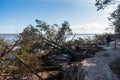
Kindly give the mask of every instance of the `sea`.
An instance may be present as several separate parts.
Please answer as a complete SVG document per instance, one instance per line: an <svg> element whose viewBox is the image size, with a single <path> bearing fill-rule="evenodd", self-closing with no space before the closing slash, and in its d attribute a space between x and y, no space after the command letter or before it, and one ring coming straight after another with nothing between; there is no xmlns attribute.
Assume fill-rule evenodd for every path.
<svg viewBox="0 0 120 80"><path fill-rule="evenodd" d="M73 38L76 39L80 38L84 39L90 37L88 38L92 38L96 35L94 34L74 34L72 35L67 39L70 40ZM13 34L9 33L11 34L0 34L0 37L5 39L6 40L12 41L18 38L18 34Z"/></svg>
<svg viewBox="0 0 120 80"><path fill-rule="evenodd" d="M5 34L7 33L3 34L4 33L0 34L0 37L6 40L10 40L10 41L14 40L18 38L18 34L13 34L9 33Z"/></svg>

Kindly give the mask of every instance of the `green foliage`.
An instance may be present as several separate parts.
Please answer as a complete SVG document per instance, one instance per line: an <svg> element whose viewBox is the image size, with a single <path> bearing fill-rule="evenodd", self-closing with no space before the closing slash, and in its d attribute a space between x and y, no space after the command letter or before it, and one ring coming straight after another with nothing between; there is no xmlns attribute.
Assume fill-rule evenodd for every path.
<svg viewBox="0 0 120 80"><path fill-rule="evenodd" d="M118 5L117 9L112 13L110 18L108 19L111 20L113 24L115 27L115 32L120 32L120 5Z"/></svg>
<svg viewBox="0 0 120 80"><path fill-rule="evenodd" d="M10 47L11 43L12 42L7 41L3 38L0 37L0 57L2 57L3 56L3 52L4 54L5 55L9 53L5 53L4 52L6 50Z"/></svg>
<svg viewBox="0 0 120 80"><path fill-rule="evenodd" d="M35 42L38 40L37 37L38 39L39 31L32 26L31 25L27 27L26 27L22 33L20 34L21 36L20 45L19 45L21 48L21 50L19 51L26 52L24 51L29 52L30 49L31 51L32 46L34 43Z"/></svg>
<svg viewBox="0 0 120 80"><path fill-rule="evenodd" d="M22 33L21 34L21 38L22 38L20 42L21 42L20 47L21 47L21 51L25 51L29 53L35 53L39 50L47 50L51 51L52 49L52 47L48 44L47 44L45 39L47 39L51 41L53 41L59 45L61 45L65 43L66 42L66 38L72 34L72 29L71 31L70 26L68 22L66 21L65 21L60 25L55 24L51 25L50 25L43 21L35 19L37 20L35 20L37 24L35 27L34 27L30 25L31 26L26 27Z"/></svg>
<svg viewBox="0 0 120 80"><path fill-rule="evenodd" d="M57 56L57 54L66 54L70 55L70 59L75 58L75 59L78 58L78 54L81 52L83 52L78 45L85 44L85 49L87 45L87 47L92 48L93 43L91 42L94 41L89 38L87 38L84 40L80 38L77 40L72 41L73 39L71 41L67 41L66 39L70 36L72 35L72 31L68 22L66 21L59 25L56 24L50 25L45 22L40 20L36 20L37 25L35 27L31 25L27 26L20 35L19 37L20 37L18 41L15 42L15 44L14 44L10 46L4 39L0 39L0 49L1 53L5 52L6 53L10 53L15 56L13 57L15 58L9 59L6 57L7 55L0 58L0 78L5 72L5 74L9 74L17 78L16 80L18 80L22 78L27 76L29 77L34 74L35 76L35 72L37 75L37 71L41 71L43 70L43 66L52 65L52 64L55 65L57 61L56 61L57 59L60 55ZM75 52L71 47L73 45L76 49L74 50L79 50ZM15 47L20 47L15 50L13 50L14 48ZM17 45L15 45L16 43L17 42L18 42ZM9 48L12 47L14 47L13 48ZM86 57L82 56L84 57L82 59ZM43 53L41 52L44 51ZM32 78L31 80L33 80ZM63 57L64 59L64 56Z"/></svg>
<svg viewBox="0 0 120 80"><path fill-rule="evenodd" d="M10 42L5 40L5 39L0 37L0 49L2 49L11 44Z"/></svg>
<svg viewBox="0 0 120 80"><path fill-rule="evenodd" d="M0 77L4 74L8 76L9 76L9 74L17 78L16 80L23 78L21 77L29 76L34 74L34 70L36 73L36 71L41 70L41 64L44 62L40 59L43 55L41 54L45 54L44 55L51 52L53 55L54 51L58 52L57 49L61 50L67 49L63 47L60 46L64 44L65 45L67 41L66 42L66 38L72 34L72 30L70 28L69 22L65 21L60 25L55 24L51 25L50 25L43 21L37 20L36 21L37 25L35 27L31 25L27 26L23 31L24 32L20 33L19 40L12 44L10 44L6 41L4 39L0 38L0 52L1 53L3 53L7 55L2 55L2 58L0 54ZM6 57L10 55L10 56L12 55L15 57L9 58ZM44 53L41 52L41 51L48 51ZM17 49L13 49L16 48L17 46ZM62 52L64 51L60 51ZM47 57L49 57L48 55ZM12 54L9 54L10 53ZM34 54L35 53L37 54ZM40 56L37 56L38 55Z"/></svg>
<svg viewBox="0 0 120 80"><path fill-rule="evenodd" d="M58 30L56 38L57 40L58 41L62 43L65 42L66 38L70 35L72 35L72 29L71 31L70 26L68 22L66 21L65 20L63 24L62 22L62 25Z"/></svg>
<svg viewBox="0 0 120 80"><path fill-rule="evenodd" d="M115 32L120 32L120 2L117 0L96 0L96 2L95 6L97 6L97 10L103 9L107 6L113 4L117 4L118 6L116 10L114 10L114 11L111 15L111 17L107 18L112 21L112 22L115 27Z"/></svg>
<svg viewBox="0 0 120 80"><path fill-rule="evenodd" d="M117 3L116 2L116 0L96 0L96 2L95 6L97 6L97 10L103 9L107 6L113 4Z"/></svg>
<svg viewBox="0 0 120 80"><path fill-rule="evenodd" d="M36 28L37 26L39 30L39 33L40 31L41 35L44 35L42 36L50 40L57 42L60 41L58 42L63 42L66 38L68 35L72 34L72 29L71 31L70 26L68 22L67 21L63 21L65 22L60 25L60 26L56 24L54 24L51 26L49 25L45 22L40 20L36 20L37 24Z"/></svg>

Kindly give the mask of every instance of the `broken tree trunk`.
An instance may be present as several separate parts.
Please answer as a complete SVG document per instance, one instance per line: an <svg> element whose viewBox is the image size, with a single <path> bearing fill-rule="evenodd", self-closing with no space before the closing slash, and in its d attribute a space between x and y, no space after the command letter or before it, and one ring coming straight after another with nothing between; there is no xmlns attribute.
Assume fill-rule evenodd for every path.
<svg viewBox="0 0 120 80"><path fill-rule="evenodd" d="M79 57L75 54L76 53L71 50L61 45L60 45L53 41L51 41L47 39L42 37L43 41L56 49L61 50L59 51L63 52L67 54L69 54L73 57L71 58L77 58Z"/></svg>

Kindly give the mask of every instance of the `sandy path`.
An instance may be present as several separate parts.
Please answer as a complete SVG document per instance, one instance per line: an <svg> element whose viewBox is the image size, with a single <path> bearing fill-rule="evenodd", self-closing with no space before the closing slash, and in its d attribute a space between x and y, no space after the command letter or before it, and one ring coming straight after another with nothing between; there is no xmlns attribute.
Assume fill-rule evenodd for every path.
<svg viewBox="0 0 120 80"><path fill-rule="evenodd" d="M81 62L82 63L82 67L85 71L86 72L85 76L85 80L118 80L117 76L112 72L109 66L109 64L112 60L113 61L118 57L120 57L120 46L117 45L117 49L115 51L114 48L114 43L112 43L111 42L110 47L106 47L106 45L102 46L105 50L106 48L106 51L97 52L95 56L95 57L90 58L86 59Z"/></svg>

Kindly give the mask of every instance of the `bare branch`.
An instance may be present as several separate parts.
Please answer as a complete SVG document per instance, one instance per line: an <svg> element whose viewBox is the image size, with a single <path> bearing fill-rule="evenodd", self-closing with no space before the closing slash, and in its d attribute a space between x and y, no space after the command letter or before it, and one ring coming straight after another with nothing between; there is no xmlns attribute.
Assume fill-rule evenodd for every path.
<svg viewBox="0 0 120 80"><path fill-rule="evenodd" d="M30 66L29 66L20 58L19 58L18 54L17 56L14 52L12 53L21 63L22 61L22 65L23 63L26 67L27 68L34 74L41 80L43 80L36 72L32 70Z"/></svg>

